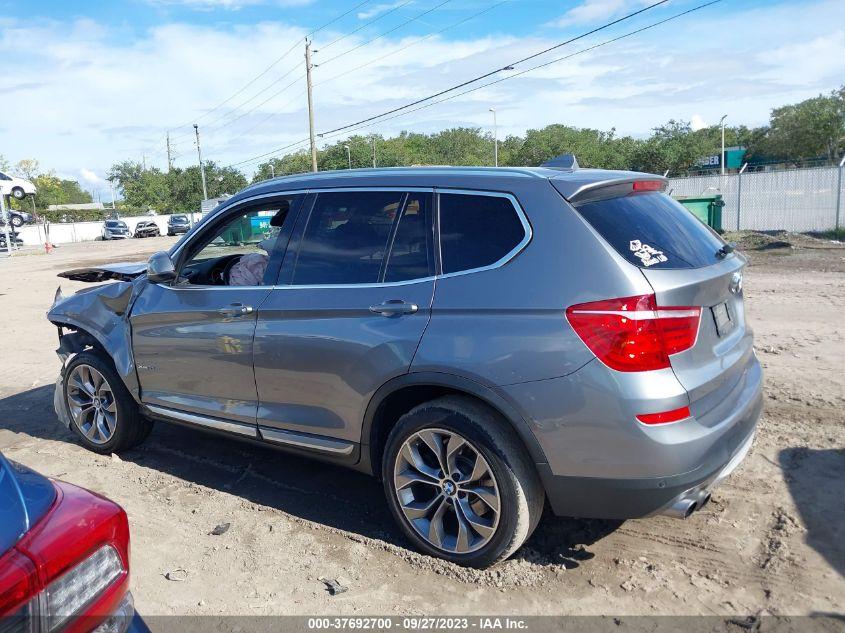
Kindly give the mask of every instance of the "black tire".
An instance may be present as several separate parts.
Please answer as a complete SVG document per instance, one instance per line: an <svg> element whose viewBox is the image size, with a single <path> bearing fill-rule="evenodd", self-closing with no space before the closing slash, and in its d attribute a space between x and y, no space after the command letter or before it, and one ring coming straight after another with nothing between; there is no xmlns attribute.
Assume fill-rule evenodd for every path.
<svg viewBox="0 0 845 633"><path fill-rule="evenodd" d="M24 191L21 187L14 187L11 192L13 197L18 200L22 200L26 195ZM22 224L22 219L21 222ZM16 225L19 226L21 225Z"/></svg>
<svg viewBox="0 0 845 633"><path fill-rule="evenodd" d="M150 433L153 423L142 416L138 406L114 368L112 361L100 352L90 349L74 356L65 369L65 377L63 391L64 401L70 424L71 431L76 435L82 445L94 452L101 454L118 453L140 444ZM114 431L107 441L100 443L93 441L87 437L75 420L69 402L68 394L69 388L69 379L75 368L86 365L100 373L110 387L117 413Z"/></svg>
<svg viewBox="0 0 845 633"><path fill-rule="evenodd" d="M464 396L448 396L419 405L400 418L388 437L382 463L382 479L390 511L408 539L422 552L462 565L480 568L487 567L511 556L529 537L538 523L543 511L545 498L544 490L529 455L509 424L494 411L480 402ZM417 433L428 429L440 429L457 434L469 442L474 450L485 459L498 487L500 510L495 530L486 543L478 549L464 553L452 552L435 546L417 532L406 517L399 504L394 481L394 469L404 442ZM454 499L451 506L458 505Z"/></svg>
<svg viewBox="0 0 845 633"><path fill-rule="evenodd" d="M19 215L15 214L12 214L10 220L12 226L16 228L23 226L24 222L23 218ZM18 189L16 190L23 191Z"/></svg>

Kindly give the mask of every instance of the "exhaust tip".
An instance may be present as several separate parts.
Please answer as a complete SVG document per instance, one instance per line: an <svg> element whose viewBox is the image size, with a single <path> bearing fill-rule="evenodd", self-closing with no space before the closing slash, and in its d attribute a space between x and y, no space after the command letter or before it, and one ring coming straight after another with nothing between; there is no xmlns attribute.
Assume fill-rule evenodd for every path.
<svg viewBox="0 0 845 633"><path fill-rule="evenodd" d="M692 502L686 510L685 514L684 515L684 519L689 518L698 508L698 503L696 502Z"/></svg>

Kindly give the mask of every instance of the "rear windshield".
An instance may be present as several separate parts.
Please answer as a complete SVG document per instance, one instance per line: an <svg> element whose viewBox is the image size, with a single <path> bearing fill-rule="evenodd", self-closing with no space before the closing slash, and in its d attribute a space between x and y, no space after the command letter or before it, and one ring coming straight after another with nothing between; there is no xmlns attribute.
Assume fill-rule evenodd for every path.
<svg viewBox="0 0 845 633"><path fill-rule="evenodd" d="M673 269L697 268L715 264L718 260L717 252L725 243L718 235L681 205L665 194L653 193L634 195L586 203L575 208L606 241L628 261L642 268Z"/></svg>

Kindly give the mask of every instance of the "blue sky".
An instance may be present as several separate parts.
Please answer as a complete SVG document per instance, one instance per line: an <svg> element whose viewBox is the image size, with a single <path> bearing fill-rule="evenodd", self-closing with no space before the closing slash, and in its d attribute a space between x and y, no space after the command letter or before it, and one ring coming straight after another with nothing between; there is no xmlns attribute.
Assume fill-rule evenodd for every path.
<svg viewBox="0 0 845 633"><path fill-rule="evenodd" d="M21 2L0 0L0 50L5 88L0 114L0 152L9 162L31 157L62 175L81 179L85 187L106 189L102 179L111 164L129 158L165 166L165 131L171 130L176 164L191 164L196 156L190 123L200 124L205 157L222 164L237 163L307 137L301 40L310 31L361 4L362 0L115 0ZM773 107L829 91L845 82L845 3L840 0L724 0L719 4L646 32L440 104L362 128L358 132L391 135L405 129L432 131L458 125L491 128L490 106L497 109L501 135L557 122L606 129L639 136L672 117L710 125L727 112L731 124L763 125ZM314 35L317 130L322 132L382 112L526 56L649 4L646 0L370 0ZM631 20L535 60L544 63L696 6L703 0L674 0ZM294 50L252 83L243 87L292 46ZM256 163L241 165L249 173Z"/></svg>

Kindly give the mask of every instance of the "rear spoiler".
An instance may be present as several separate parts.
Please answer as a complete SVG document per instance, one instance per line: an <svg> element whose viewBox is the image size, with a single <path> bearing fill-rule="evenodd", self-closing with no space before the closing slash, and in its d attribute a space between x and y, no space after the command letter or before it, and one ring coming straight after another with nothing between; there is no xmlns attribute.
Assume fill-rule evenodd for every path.
<svg viewBox="0 0 845 633"><path fill-rule="evenodd" d="M576 206L595 201L621 197L641 193L665 192L669 183L668 179L660 176L643 174L642 176L591 182L578 187L575 191L564 196L570 203Z"/></svg>

